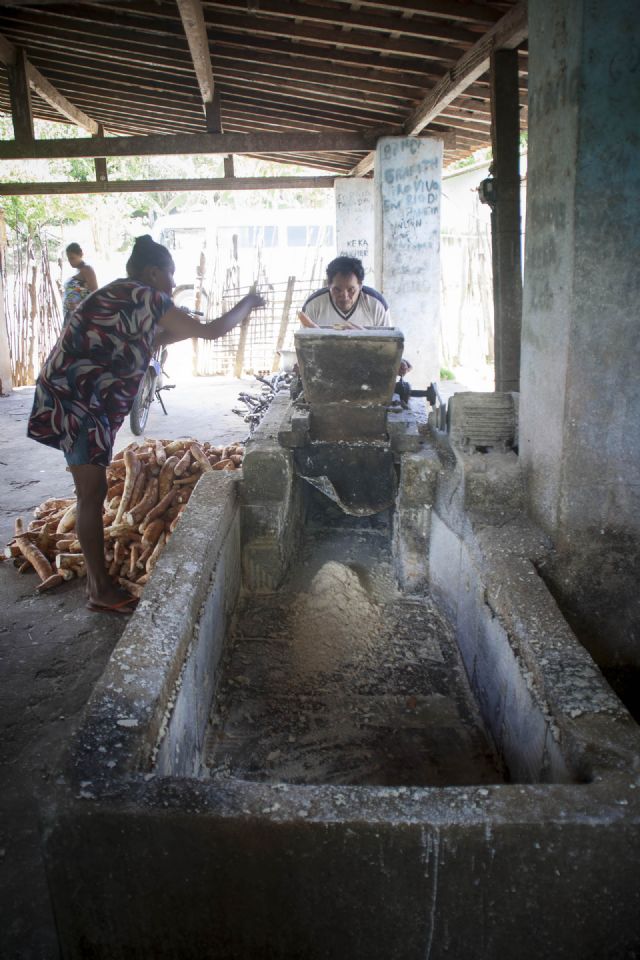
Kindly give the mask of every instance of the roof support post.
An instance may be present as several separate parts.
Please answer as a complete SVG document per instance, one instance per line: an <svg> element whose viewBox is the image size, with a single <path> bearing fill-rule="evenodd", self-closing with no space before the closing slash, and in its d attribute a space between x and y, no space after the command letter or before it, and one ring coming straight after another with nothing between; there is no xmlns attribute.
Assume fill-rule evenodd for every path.
<svg viewBox="0 0 640 960"><path fill-rule="evenodd" d="M221 116L221 100L219 91L215 88L212 101L208 102L204 102L205 119L207 132L215 134L222 134L223 130Z"/></svg>
<svg viewBox="0 0 640 960"><path fill-rule="evenodd" d="M518 57L516 50L500 50L493 54L491 60L491 81L493 172L495 183L495 202L492 206L491 218L494 307L495 391L519 391L522 312L521 227L520 211Z"/></svg>
<svg viewBox="0 0 640 960"><path fill-rule="evenodd" d="M17 48L15 52L15 61L7 66L12 115L14 130L14 137L17 143L31 143L34 139L34 130L27 57L23 49Z"/></svg>
<svg viewBox="0 0 640 960"><path fill-rule="evenodd" d="M94 160L95 174L97 182L107 182L108 178L106 157L96 157ZM98 127L98 131L96 135L100 137L104 137L104 129L101 123Z"/></svg>

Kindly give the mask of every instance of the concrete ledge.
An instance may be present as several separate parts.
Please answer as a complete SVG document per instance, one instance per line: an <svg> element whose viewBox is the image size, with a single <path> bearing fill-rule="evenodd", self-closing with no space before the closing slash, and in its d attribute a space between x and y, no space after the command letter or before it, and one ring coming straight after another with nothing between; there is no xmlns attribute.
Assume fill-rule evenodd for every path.
<svg viewBox="0 0 640 960"><path fill-rule="evenodd" d="M442 474L432 518L428 576L432 588L452 617L467 672L485 721L513 776L522 781L588 781L637 764L640 757L640 730L610 688L590 656L573 634L535 567L550 547L544 535L513 504L518 501L517 461L512 454L457 455L451 467ZM497 481L476 504L476 509L469 509L469 483L476 466L489 463ZM516 491L513 499L499 495L505 486ZM501 460L505 472L501 480Z"/></svg>
<svg viewBox="0 0 640 960"><path fill-rule="evenodd" d="M89 795L116 778L150 771L159 748L163 768L169 767L167 748L160 745L172 722L180 721L181 703L179 688L187 682L186 666L195 655L201 660L203 653L198 644L194 625L202 625L210 619L212 606L219 624L213 644L207 635L206 663L201 662L196 674L211 689L211 674L239 588L239 521L237 501L237 479L215 472L202 477L154 571L140 603L116 647L86 709L86 717L76 736L72 751L72 776L83 785L80 791ZM179 767L191 770L197 761L184 755L195 750L203 735L206 718L200 696L196 722L193 715L179 723L183 737Z"/></svg>

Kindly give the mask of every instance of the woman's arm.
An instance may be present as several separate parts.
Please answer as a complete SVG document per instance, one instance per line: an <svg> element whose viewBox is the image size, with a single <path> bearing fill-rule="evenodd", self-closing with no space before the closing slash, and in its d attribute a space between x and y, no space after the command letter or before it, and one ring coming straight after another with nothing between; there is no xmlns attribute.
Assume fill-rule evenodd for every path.
<svg viewBox="0 0 640 960"><path fill-rule="evenodd" d="M79 271L88 289L92 292L98 289L97 277L93 268L85 264Z"/></svg>
<svg viewBox="0 0 640 960"><path fill-rule="evenodd" d="M198 318L179 308L173 307L166 312L159 320L159 328L155 340L155 345L164 345L195 337L210 340L219 338L231 330L239 323L246 319L252 310L264 305L265 301L259 295L251 293L242 299L226 313L206 324L201 323Z"/></svg>

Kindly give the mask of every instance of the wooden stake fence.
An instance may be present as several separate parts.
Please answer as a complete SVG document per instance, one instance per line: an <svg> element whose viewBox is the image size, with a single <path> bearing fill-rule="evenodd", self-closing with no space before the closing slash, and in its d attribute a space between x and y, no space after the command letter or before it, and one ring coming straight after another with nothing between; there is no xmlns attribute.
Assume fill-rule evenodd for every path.
<svg viewBox="0 0 640 960"><path fill-rule="evenodd" d="M5 307L13 383L15 387L33 384L41 367L49 354L62 329L62 314L59 294L52 278L46 239L38 233L24 241L14 240L11 249L11 264L8 268L5 296Z"/></svg>

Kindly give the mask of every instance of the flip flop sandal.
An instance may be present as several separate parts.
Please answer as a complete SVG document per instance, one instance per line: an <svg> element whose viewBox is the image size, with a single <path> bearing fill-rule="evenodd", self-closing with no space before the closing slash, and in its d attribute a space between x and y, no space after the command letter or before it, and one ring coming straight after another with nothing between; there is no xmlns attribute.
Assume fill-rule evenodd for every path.
<svg viewBox="0 0 640 960"><path fill-rule="evenodd" d="M93 612L97 612L114 613L124 615L128 615L132 613L137 605L138 599L134 597L130 597L125 600L119 602L115 604L104 604L97 602L89 601L86 605L87 609Z"/></svg>

